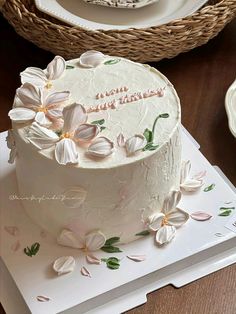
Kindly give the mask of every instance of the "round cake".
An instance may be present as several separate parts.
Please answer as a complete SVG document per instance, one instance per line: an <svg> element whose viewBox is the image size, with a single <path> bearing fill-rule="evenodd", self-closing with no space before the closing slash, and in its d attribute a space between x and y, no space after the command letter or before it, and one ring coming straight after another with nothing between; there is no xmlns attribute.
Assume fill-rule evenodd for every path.
<svg viewBox="0 0 236 314"><path fill-rule="evenodd" d="M100 234L105 239L117 237L121 243L126 243L134 240L147 229L147 221L153 214L161 212L164 200L170 191L179 189L180 180L181 154L180 124L181 120L180 103L176 92L166 77L152 67L93 51L85 52L80 58L65 62L59 55L43 70L36 68L27 68L21 75L22 86L17 90L13 108L9 113L13 123L13 130L9 136L12 150L11 162L16 155L16 170L18 185L24 208L33 221L54 235L60 244L80 247L72 237L72 233L82 240L90 233Z"/></svg>

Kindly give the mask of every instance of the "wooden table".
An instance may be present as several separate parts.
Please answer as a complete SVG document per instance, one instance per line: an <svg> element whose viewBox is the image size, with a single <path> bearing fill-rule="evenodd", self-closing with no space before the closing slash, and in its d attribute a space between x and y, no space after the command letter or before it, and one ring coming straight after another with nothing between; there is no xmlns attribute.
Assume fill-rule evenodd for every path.
<svg viewBox="0 0 236 314"><path fill-rule="evenodd" d="M234 19L218 37L212 40L208 44L170 60L165 60L153 65L166 75L174 85L180 97L182 105L182 120L183 124L200 144L202 153L206 156L211 163L219 166L232 182L236 185L236 141L229 131L224 106L224 99L227 89L236 77L236 22ZM186 286L178 290L169 286L150 294L146 304L128 312L130 314L151 314L155 313L162 314L236 314L236 266L233 265ZM1 40L0 61L0 131L4 131L11 127L7 114L11 108L15 91L20 84L19 73L28 66L36 66L43 68L52 58L51 54L38 48L32 44L19 37L3 18L0 18L0 36ZM0 307L0 314L4 313Z"/></svg>

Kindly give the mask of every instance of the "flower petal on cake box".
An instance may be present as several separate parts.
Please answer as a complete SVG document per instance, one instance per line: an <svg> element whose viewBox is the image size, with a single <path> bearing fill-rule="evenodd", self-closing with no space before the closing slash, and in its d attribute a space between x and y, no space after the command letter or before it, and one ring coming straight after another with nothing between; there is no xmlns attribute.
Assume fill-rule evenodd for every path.
<svg viewBox="0 0 236 314"><path fill-rule="evenodd" d="M181 198L181 192L179 191L174 191L176 190L172 191L171 191L167 197L165 198L163 206L163 213L166 214L167 214L174 209L175 209L179 202Z"/></svg>
<svg viewBox="0 0 236 314"><path fill-rule="evenodd" d="M137 262L141 262L145 260L146 260L146 255L128 255L127 258L129 258L129 259L134 261Z"/></svg>
<svg viewBox="0 0 236 314"><path fill-rule="evenodd" d="M57 92L50 94L46 97L44 101L44 105L49 109L50 109L50 105L59 104L66 102L69 99L70 93L69 91L65 91L61 92Z"/></svg>
<svg viewBox="0 0 236 314"><path fill-rule="evenodd" d="M57 243L64 246L80 249L84 248L84 241L83 241L70 230L64 229L57 238Z"/></svg>
<svg viewBox="0 0 236 314"><path fill-rule="evenodd" d="M50 80L54 80L60 78L64 72L66 68L66 64L64 58L63 58L60 56L55 56L55 58L48 64L47 69L47 78Z"/></svg>
<svg viewBox="0 0 236 314"><path fill-rule="evenodd" d="M91 279L91 274L87 268L83 266L80 271L82 272L80 273L84 276L90 277Z"/></svg>
<svg viewBox="0 0 236 314"><path fill-rule="evenodd" d="M166 216L162 213L156 213L152 215L148 218L148 228L152 231L156 231L161 227L163 219Z"/></svg>
<svg viewBox="0 0 236 314"><path fill-rule="evenodd" d="M189 214L186 212L178 208L176 208L176 209L168 213L167 220L168 218L168 224L173 226L178 227L182 226L189 218Z"/></svg>
<svg viewBox="0 0 236 314"><path fill-rule="evenodd" d="M95 138L99 132L99 129L97 125L93 124L89 124L85 123L87 124L82 124L76 129L74 134L74 138L76 141L89 142Z"/></svg>
<svg viewBox="0 0 236 314"><path fill-rule="evenodd" d="M79 159L79 156L77 150L76 145L72 140L68 138L65 138L56 143L55 152L55 157L58 163L63 165L70 164L74 164L78 163Z"/></svg>
<svg viewBox="0 0 236 314"><path fill-rule="evenodd" d="M127 140L126 141L125 146L127 154L127 156L130 156L143 149L147 143L147 142L145 138L142 134L137 134Z"/></svg>
<svg viewBox="0 0 236 314"><path fill-rule="evenodd" d="M93 264L100 265L101 263L101 259L100 259L95 256L91 254L87 254L89 255L86 255L86 259L89 264Z"/></svg>
<svg viewBox="0 0 236 314"><path fill-rule="evenodd" d="M54 261L53 266L54 271L58 273L58 275L60 275L68 273L73 271L75 267L75 261L74 257L70 256L62 256Z"/></svg>
<svg viewBox="0 0 236 314"><path fill-rule="evenodd" d="M86 235L85 240L85 245L89 252L90 251L94 251L98 250L102 247L103 247L106 241L105 235L101 232L99 231L95 232L92 232Z"/></svg>
<svg viewBox="0 0 236 314"><path fill-rule="evenodd" d="M44 112L37 112L35 117L35 121L42 126L48 127L50 126L52 122L48 119Z"/></svg>
<svg viewBox="0 0 236 314"><path fill-rule="evenodd" d="M176 232L176 228L173 226L164 225L164 226L159 229L156 234L155 241L156 239L157 244L162 245L171 241L175 236Z"/></svg>
<svg viewBox="0 0 236 314"><path fill-rule="evenodd" d="M125 139L123 134L121 133L120 133L117 138L117 143L119 147L124 147L125 145Z"/></svg>
<svg viewBox="0 0 236 314"><path fill-rule="evenodd" d="M20 73L21 78L21 82L22 84L26 83L30 83L39 87L44 87L47 81L47 78L45 73L42 69L35 67L28 67L24 71Z"/></svg>
<svg viewBox="0 0 236 314"><path fill-rule="evenodd" d="M37 301L42 302L47 302L51 300L49 297L40 295L41 296L37 296L36 300L37 298Z"/></svg>
<svg viewBox="0 0 236 314"><path fill-rule="evenodd" d="M42 105L42 91L40 88L29 83L26 83L21 86L21 87L17 89L17 95L23 104L28 107L31 106L40 107L38 106Z"/></svg>
<svg viewBox="0 0 236 314"><path fill-rule="evenodd" d="M88 68L92 68L97 66L102 63L105 57L103 53L97 51L91 50L86 52L81 55L79 61L81 66Z"/></svg>
<svg viewBox="0 0 236 314"><path fill-rule="evenodd" d="M88 154L95 157L105 158L113 153L114 145L112 141L105 137L99 137L95 139L88 148Z"/></svg>
<svg viewBox="0 0 236 314"><path fill-rule="evenodd" d="M87 114L85 109L82 105L75 103L65 107L63 110L64 124L63 131L65 132L69 132L73 131L81 124L86 123L87 119Z"/></svg>
<svg viewBox="0 0 236 314"><path fill-rule="evenodd" d="M191 179L187 179L180 185L181 189L182 189L187 192L194 192L198 190L199 190L199 188L203 185L203 181L201 180Z"/></svg>
<svg viewBox="0 0 236 314"><path fill-rule="evenodd" d="M191 164L189 160L187 161L182 161L181 167L180 182L183 183L189 175L191 167Z"/></svg>
<svg viewBox="0 0 236 314"><path fill-rule="evenodd" d="M54 145L59 139L59 138L55 132L39 125L38 123L34 122L33 122L28 131L28 135L27 137L30 142L39 149L43 149L48 148Z"/></svg>
<svg viewBox="0 0 236 314"><path fill-rule="evenodd" d="M24 123L30 121L34 119L36 115L36 112L30 109L22 107L16 107L18 108L13 108L13 109L9 111L8 115L12 121L19 123Z"/></svg>
<svg viewBox="0 0 236 314"><path fill-rule="evenodd" d="M205 212L201 211L196 211L198 212L195 212L190 215L192 219L199 221L204 221L208 220L212 218L212 215L209 214Z"/></svg>

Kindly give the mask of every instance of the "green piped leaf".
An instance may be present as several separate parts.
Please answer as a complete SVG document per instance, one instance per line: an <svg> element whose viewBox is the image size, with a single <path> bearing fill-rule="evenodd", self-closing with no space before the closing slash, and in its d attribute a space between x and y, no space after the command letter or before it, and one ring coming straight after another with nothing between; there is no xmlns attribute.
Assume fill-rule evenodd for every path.
<svg viewBox="0 0 236 314"><path fill-rule="evenodd" d="M105 121L104 119L99 119L101 120L96 120L92 122L91 123L91 124L96 125L102 125L106 122Z"/></svg>
<svg viewBox="0 0 236 314"><path fill-rule="evenodd" d="M221 212L222 211L227 210L233 210L236 208L234 207L220 207Z"/></svg>
<svg viewBox="0 0 236 314"><path fill-rule="evenodd" d="M157 149L159 145L153 145L153 143L150 143L146 144L146 145L143 149L143 151L148 151L146 150L151 151L152 151Z"/></svg>
<svg viewBox="0 0 236 314"><path fill-rule="evenodd" d="M105 245L100 249L104 251L104 252L111 253L117 253L122 252L118 247L112 246L105 246Z"/></svg>
<svg viewBox="0 0 236 314"><path fill-rule="evenodd" d="M208 192L214 189L215 188L215 184L214 183L210 185L203 189L205 190L202 191L207 192Z"/></svg>
<svg viewBox="0 0 236 314"><path fill-rule="evenodd" d="M66 69L74 69L75 67L71 65L66 65Z"/></svg>
<svg viewBox="0 0 236 314"><path fill-rule="evenodd" d="M232 213L232 210L226 210L222 212L218 215L221 216L225 217L228 216Z"/></svg>
<svg viewBox="0 0 236 314"><path fill-rule="evenodd" d="M32 257L38 253L40 246L41 245L37 242L33 244L32 244L30 248L27 246L28 247L24 248L24 252L27 256Z"/></svg>
<svg viewBox="0 0 236 314"><path fill-rule="evenodd" d="M147 141L149 143L153 141L153 134L151 130L147 128L146 128L143 134Z"/></svg>
<svg viewBox="0 0 236 314"><path fill-rule="evenodd" d="M110 257L108 258L102 258L101 261L105 262L108 268L114 270L118 269L120 266L120 260L118 258L114 257Z"/></svg>
<svg viewBox="0 0 236 314"><path fill-rule="evenodd" d="M120 59L112 59L105 61L104 64L107 65L112 65L117 63L120 62Z"/></svg>
<svg viewBox="0 0 236 314"><path fill-rule="evenodd" d="M160 114L159 117L160 118L168 118L169 116L169 114L167 113L162 113L164 114Z"/></svg>
<svg viewBox="0 0 236 314"><path fill-rule="evenodd" d="M114 244L120 241L120 237L113 237L108 239L107 239L104 246L109 246Z"/></svg>
<svg viewBox="0 0 236 314"><path fill-rule="evenodd" d="M136 236L146 236L150 235L150 231L149 230L145 230L140 232L136 234L134 235Z"/></svg>

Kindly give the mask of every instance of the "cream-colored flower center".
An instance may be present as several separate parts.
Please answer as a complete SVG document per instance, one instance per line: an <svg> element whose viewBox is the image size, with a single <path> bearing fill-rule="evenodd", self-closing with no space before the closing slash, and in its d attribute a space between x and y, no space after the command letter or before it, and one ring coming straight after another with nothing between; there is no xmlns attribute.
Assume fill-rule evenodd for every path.
<svg viewBox="0 0 236 314"><path fill-rule="evenodd" d="M52 82L51 81L47 81L47 84L45 86L46 89L50 89L52 86Z"/></svg>
<svg viewBox="0 0 236 314"><path fill-rule="evenodd" d="M73 137L73 133L65 132L67 133L63 133L60 137L60 139L68 138L72 138Z"/></svg>
<svg viewBox="0 0 236 314"><path fill-rule="evenodd" d="M47 112L47 108L43 106L41 106L38 108L38 112L42 112L46 113Z"/></svg>
<svg viewBox="0 0 236 314"><path fill-rule="evenodd" d="M168 225L168 220L167 216L165 216L162 221L162 226L167 225Z"/></svg>

